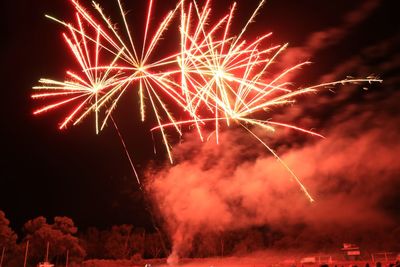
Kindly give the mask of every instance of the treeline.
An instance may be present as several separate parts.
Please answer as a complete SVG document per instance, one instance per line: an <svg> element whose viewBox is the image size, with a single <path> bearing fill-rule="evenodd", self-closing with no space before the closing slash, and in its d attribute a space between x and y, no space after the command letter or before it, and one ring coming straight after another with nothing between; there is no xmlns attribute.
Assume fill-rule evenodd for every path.
<svg viewBox="0 0 400 267"><path fill-rule="evenodd" d="M126 259L139 260L144 257L149 258L165 257L165 254L160 237L157 233L146 233L144 229L135 228L131 225L120 225L111 227L111 229L101 231L96 228L89 228L85 232L79 233L77 228L74 224L73 220L67 217L55 217L51 223L41 216L31 220L25 223L22 230L22 236L18 237L16 233L11 229L9 220L6 218L5 213L0 210L0 267L18 267L23 266L25 259L27 260L26 266L35 266L46 259L47 245L49 246L48 260L57 266L64 266L68 262L70 266L75 263L79 263L86 259Z"/></svg>
<svg viewBox="0 0 400 267"><path fill-rule="evenodd" d="M27 266L35 266L46 258L46 248L49 243L49 261L58 266L65 266L67 261L70 265L90 259L130 260L137 262L144 259L166 258L171 252L171 242L165 233L159 232L150 233L141 228L136 228L131 225L118 225L106 230L100 230L96 228L89 228L85 231L79 232L72 219L65 217L55 217L50 223L43 217L38 217L25 223L20 237L12 230L4 213L0 210L0 267L23 267L26 252ZM185 257L220 257L247 253L268 248L279 249L300 249L304 251L327 251L338 250L344 242L351 242L359 244L363 248L400 250L400 225L391 229L377 229L373 232L357 231L357 228L353 228L349 231L332 233L316 229L303 224L296 225L282 225L280 230L274 230L264 226L228 231L213 232L201 231L185 242L186 247L181 249Z"/></svg>

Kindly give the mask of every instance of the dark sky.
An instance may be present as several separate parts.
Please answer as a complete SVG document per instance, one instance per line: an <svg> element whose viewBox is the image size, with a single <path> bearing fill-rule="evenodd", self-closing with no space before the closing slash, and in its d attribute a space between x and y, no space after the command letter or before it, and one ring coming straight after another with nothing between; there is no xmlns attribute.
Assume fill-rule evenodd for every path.
<svg viewBox="0 0 400 267"><path fill-rule="evenodd" d="M125 223L151 228L150 220L134 177L115 131L110 127L97 136L90 120L60 132L56 127L64 114L62 109L42 116L32 116L32 110L41 105L30 98L31 89L41 77L47 77L63 79L65 70L75 65L61 38L62 27L44 17L45 13L66 19L71 18L72 8L67 0L47 0L35 1L2 1L2 45L1 84L2 94L1 117L1 145L0 208L12 222L12 226L18 229L29 219L42 215L50 218L60 215L70 216L79 227L97 226L102 227ZM255 36L259 33L273 31L272 44L289 42L292 47L304 47L312 33L342 26L345 15L359 9L365 1L351 1L345 0L323 1L312 0L300 1L267 0L254 25L249 31L249 36ZM317 65L306 71L310 78L313 82L321 74L329 72L347 58L372 45L399 33L399 22L394 0L377 1L378 6L357 24L346 30L346 34L337 41L312 54L310 59ZM148 131L153 122L138 123L139 114L135 94L126 94L115 117L140 173L152 162L158 164L165 160L165 152L156 138L158 155L153 155L153 142ZM238 1L239 12L236 16L236 22L243 21L257 5L255 0ZM139 25L137 31L140 37L143 26L141 17L144 13L144 5L135 5L136 1L125 1L128 8L134 10L134 25ZM174 1L157 0L157 13L173 6ZM115 14L116 1L105 1L110 14ZM216 12L230 6L230 1L214 1L219 3ZM399 69L392 69L389 77L399 75ZM374 72L375 61L364 67ZM398 56L398 52L390 51L386 58ZM80 1L88 6L90 1ZM384 77L387 73L377 73ZM172 46L166 42L165 47ZM390 91L386 97L391 97Z"/></svg>

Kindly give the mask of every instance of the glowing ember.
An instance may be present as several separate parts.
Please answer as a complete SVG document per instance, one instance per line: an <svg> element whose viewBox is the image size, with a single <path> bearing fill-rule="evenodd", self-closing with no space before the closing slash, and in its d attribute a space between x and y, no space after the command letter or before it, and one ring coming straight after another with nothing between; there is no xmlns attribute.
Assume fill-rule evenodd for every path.
<svg viewBox="0 0 400 267"><path fill-rule="evenodd" d="M143 39L140 47L136 44L120 0L117 0L123 27L119 32L98 4L93 2L99 20L76 1L70 0L76 12L76 22L66 22L47 16L63 25L69 30L69 35L64 34L65 40L79 64L80 72L67 72L68 80L62 82L42 78L34 89L43 91L32 95L33 98L52 98L57 100L33 112L37 114L69 104L73 104L72 111L61 123L60 129L80 122L90 113L95 113L96 133L104 128L124 92L129 89L138 90L141 118L144 122L147 101L155 115L157 124L152 130L160 130L171 164L173 161L166 133L167 128L174 127L180 136L182 125L195 126L200 138L204 140L202 128L212 125L218 144L220 128L236 124L240 126L262 143L287 170L296 181L311 202L313 199L301 181L268 145L255 134L251 127L258 126L268 131L274 131L276 127L286 127L322 138L320 134L289 124L270 120L268 112L273 107L294 103L297 96L317 91L319 89L342 84L362 82L382 82L374 76L363 79L348 79L301 88L295 90L289 89L288 74L310 63L303 62L271 76L267 71L271 65L285 49L287 45L271 47L264 44L270 33L263 35L252 42L244 38L247 29L253 21L265 1L260 3L239 32L235 36L231 27L236 8L235 2L227 14L213 23L211 4L210 0L201 5L194 1L181 1L169 12L155 29L151 23L153 1L149 0ZM150 60L150 56L157 57L157 46L176 15L180 13L179 31L181 40L170 40L176 43L176 49L170 55L157 60ZM167 103L172 103L182 110L185 120L176 120L173 113L167 108Z"/></svg>

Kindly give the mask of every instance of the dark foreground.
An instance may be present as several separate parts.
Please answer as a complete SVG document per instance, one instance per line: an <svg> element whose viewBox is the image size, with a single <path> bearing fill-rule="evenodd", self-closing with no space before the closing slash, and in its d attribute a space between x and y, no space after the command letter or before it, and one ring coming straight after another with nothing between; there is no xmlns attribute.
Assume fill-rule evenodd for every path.
<svg viewBox="0 0 400 267"><path fill-rule="evenodd" d="M371 267L385 267L400 267L398 259L397 253L393 253L388 257L384 257L379 254L375 255L372 253L361 257L357 260L346 260L342 255L324 254L305 254L301 253L291 254L260 252L249 255L240 256L209 258L180 259L178 263L168 264L167 259L147 260L143 260L139 262L134 262L126 260L113 261L111 260L92 260L86 261L80 266L87 267L135 267L139 266L154 267L168 267L172 266L189 267L318 267L324 265L327 267Z"/></svg>

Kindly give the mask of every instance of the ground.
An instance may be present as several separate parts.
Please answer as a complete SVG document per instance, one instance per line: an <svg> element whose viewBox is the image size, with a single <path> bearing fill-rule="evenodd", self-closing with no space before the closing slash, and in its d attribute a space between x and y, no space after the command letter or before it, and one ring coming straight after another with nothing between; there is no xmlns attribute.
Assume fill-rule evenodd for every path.
<svg viewBox="0 0 400 267"><path fill-rule="evenodd" d="M132 267L146 266L150 267L169 267L173 266L186 267L292 267L296 266L301 267L318 267L326 262L329 266L346 267L353 266L364 267L369 262L369 266L373 267L377 264L372 261L371 255L366 254L357 261L346 261L341 254L336 252L323 254L319 253L283 252L263 252L259 252L244 256L239 256L211 258L196 258L192 259L186 258L180 260L179 264L175 265L168 265L166 259L144 260L139 263L134 264L130 261L107 261L97 260L85 262L84 267L123 267L127 266ZM305 257L315 257L317 263L311 264L302 264L301 259ZM395 258L389 258L387 262L385 259L377 259L382 262L382 267L390 266L388 265L395 262ZM330 263L328 257L332 257Z"/></svg>

